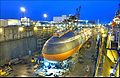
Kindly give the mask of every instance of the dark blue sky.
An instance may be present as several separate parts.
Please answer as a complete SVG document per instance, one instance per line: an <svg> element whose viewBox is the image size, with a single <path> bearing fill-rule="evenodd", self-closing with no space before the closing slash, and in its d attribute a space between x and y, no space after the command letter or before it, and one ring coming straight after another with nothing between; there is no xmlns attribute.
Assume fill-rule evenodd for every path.
<svg viewBox="0 0 120 78"><path fill-rule="evenodd" d="M38 21L36 20L44 20L43 15L45 13L49 14L48 15L48 18L45 20L52 20L54 16L58 16L71 14L75 14L76 10L77 7L81 5L81 12L80 10L81 18L79 19L85 20L83 19L93 20L97 20L99 19L101 23L105 23L111 21L113 18L118 8L118 5L120 2L119 0L60 0L62 1L58 0L0 0L0 18L5 19L11 18L15 18L20 19L21 16L20 7L23 6L27 9L26 10L25 16L30 17L30 19Z"/></svg>

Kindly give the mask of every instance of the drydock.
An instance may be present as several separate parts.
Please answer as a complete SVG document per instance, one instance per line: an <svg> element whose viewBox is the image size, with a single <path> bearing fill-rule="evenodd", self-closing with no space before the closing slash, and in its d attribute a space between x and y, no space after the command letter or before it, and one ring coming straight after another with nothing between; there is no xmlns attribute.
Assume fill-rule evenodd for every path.
<svg viewBox="0 0 120 78"><path fill-rule="evenodd" d="M19 18L21 19L0 19L0 77L28 77L32 76L33 77L120 77L119 71L120 61L120 5L119 3L119 8L115 14L113 20L109 21L111 23L103 24L102 25L102 21L106 22L105 19L99 21L100 17L97 22L97 20L81 20L80 18L81 13L80 15L81 6L77 7L75 15L62 15L61 17L57 16L53 17L53 21L48 21L45 19L49 16L46 14L47 13L43 14L44 20L45 21L38 19L38 21L32 20L28 16L27 18L24 14L27 10L23 7L19 7L22 13L22 17ZM31 15L33 14L28 14L31 10L33 10L30 5L27 15ZM9 13L3 13L3 15L6 14L5 16L9 15ZM43 13L41 8L39 13ZM8 6L6 6L2 9L7 12L8 11L3 9ZM32 15L37 15L37 13L37 12L33 12L36 13ZM98 13L95 11L96 16ZM50 14L50 19L52 15L53 14ZM41 7L46 7L46 5L45 5ZM5 9L11 9L10 7ZM71 11L71 8L68 9ZM38 8L36 11L39 11ZM14 12L15 13L13 9L12 12ZM57 11L53 11L54 13ZM5 3L6 5L6 0ZM47 12L50 13L52 12Z"/></svg>

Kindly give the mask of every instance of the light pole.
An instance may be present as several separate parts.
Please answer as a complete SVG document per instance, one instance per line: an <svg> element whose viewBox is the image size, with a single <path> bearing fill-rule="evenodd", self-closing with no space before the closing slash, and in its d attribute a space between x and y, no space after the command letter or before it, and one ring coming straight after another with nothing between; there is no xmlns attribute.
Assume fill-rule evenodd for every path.
<svg viewBox="0 0 120 78"><path fill-rule="evenodd" d="M45 19L45 21L48 16L47 14L43 14L43 16Z"/></svg>
<svg viewBox="0 0 120 78"><path fill-rule="evenodd" d="M24 14L26 10L24 7L20 7L20 11L22 12L22 17L24 17Z"/></svg>
<svg viewBox="0 0 120 78"><path fill-rule="evenodd" d="M22 14L21 19L21 26L22 24L22 18L24 18L24 14L26 10L24 7L20 7L20 10Z"/></svg>

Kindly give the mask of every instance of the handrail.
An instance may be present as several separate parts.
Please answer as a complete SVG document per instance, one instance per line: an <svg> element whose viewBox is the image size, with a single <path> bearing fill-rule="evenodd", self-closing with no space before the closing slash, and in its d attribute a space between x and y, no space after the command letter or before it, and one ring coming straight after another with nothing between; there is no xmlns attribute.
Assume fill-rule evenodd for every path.
<svg viewBox="0 0 120 78"><path fill-rule="evenodd" d="M96 69L95 76L99 75L98 74L98 70L100 63L101 58L102 60L102 55L103 51L102 53L103 45L104 44L100 45L102 46L99 50L99 52L96 65ZM102 41L103 44L104 41Z"/></svg>

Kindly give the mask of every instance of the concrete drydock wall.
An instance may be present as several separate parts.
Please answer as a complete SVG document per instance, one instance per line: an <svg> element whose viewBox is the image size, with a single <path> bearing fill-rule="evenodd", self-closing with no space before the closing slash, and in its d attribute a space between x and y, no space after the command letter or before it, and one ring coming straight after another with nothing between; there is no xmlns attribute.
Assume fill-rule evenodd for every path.
<svg viewBox="0 0 120 78"><path fill-rule="evenodd" d="M31 52L35 51L36 47L36 38L32 37L28 37L30 38L25 38L17 40L12 41L2 42L0 44L0 65L7 63L10 59L12 59L16 58L20 56L25 56L29 54L29 50L33 51Z"/></svg>
<svg viewBox="0 0 120 78"><path fill-rule="evenodd" d="M54 31L54 27L48 27L46 28L42 26L37 27L37 30L34 30L34 26L26 27L22 27L22 29L24 30L20 31L21 26L20 28L20 26L8 26L4 27L0 27L0 65L5 65L3 64L8 63L8 61L16 58L21 57L28 55L29 55L30 50L32 52L36 52L37 50L40 54L43 46L43 45L47 39L49 39L52 35Z"/></svg>

